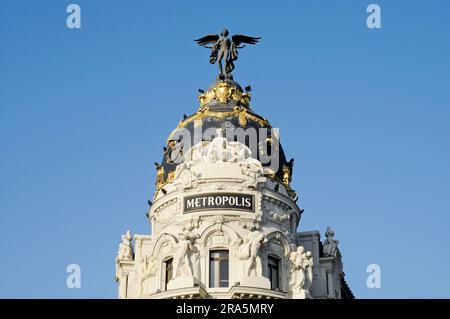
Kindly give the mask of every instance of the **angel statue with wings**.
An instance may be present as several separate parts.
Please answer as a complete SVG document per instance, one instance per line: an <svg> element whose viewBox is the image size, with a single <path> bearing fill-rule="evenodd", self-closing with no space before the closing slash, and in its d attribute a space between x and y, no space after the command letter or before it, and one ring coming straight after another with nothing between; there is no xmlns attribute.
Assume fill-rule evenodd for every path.
<svg viewBox="0 0 450 319"><path fill-rule="evenodd" d="M196 40L197 44L206 48L212 49L210 56L210 63L213 64L217 62L219 67L219 78L222 79L227 78L232 79L231 73L235 67L234 62L238 57L238 53L237 49L245 48L245 45L239 46L243 43L248 44L256 44L261 37L252 37L238 34L231 37L231 40L228 36L229 32L225 28L220 35L216 34L208 35ZM223 66L221 61L225 58L225 69Z"/></svg>

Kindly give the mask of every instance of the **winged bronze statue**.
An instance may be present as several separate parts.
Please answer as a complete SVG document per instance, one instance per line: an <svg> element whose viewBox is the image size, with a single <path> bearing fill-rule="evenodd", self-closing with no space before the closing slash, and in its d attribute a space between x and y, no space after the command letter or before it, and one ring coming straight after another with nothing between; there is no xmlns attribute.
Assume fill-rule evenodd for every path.
<svg viewBox="0 0 450 319"><path fill-rule="evenodd" d="M229 33L227 29L225 29L219 34L211 34L195 40L198 45L212 50L210 56L210 63L213 64L217 62L219 67L219 79L229 78L232 79L231 73L235 67L234 62L238 57L238 49L244 48L246 46L240 44L256 44L260 38L237 34L232 36L231 39L228 37ZM225 67L223 67L222 60L225 59Z"/></svg>

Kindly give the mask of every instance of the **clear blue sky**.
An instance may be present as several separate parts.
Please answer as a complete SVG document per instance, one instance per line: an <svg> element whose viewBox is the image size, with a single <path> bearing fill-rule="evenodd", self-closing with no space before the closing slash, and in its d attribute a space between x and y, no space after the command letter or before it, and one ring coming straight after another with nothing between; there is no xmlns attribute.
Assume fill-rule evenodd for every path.
<svg viewBox="0 0 450 319"><path fill-rule="evenodd" d="M165 139L184 114L197 110L197 88L206 88L216 75L216 67L208 63L208 51L194 45L193 39L228 27L231 32L263 36L261 43L241 52L235 73L236 81L253 87L252 109L270 120L272 125L280 128L281 140L287 155L296 159L293 184L300 196L300 204L305 210L299 230L324 230L329 225L333 226L342 251L347 281L358 298L402 297L450 297L449 249L450 209L450 1L230 1L76 1L82 8L82 29L73 31L66 27L66 7L71 1L34 1L1 0L0 7L0 221L1 228L0 297L115 298L114 260L121 234L128 228L134 233L149 233L149 226L144 215L154 190L155 172L153 162L160 161ZM366 26L366 6L372 2L378 3L382 10L382 30L369 30ZM82 289L66 289L66 265L78 263L82 270ZM381 265L381 289L366 288L367 264Z"/></svg>

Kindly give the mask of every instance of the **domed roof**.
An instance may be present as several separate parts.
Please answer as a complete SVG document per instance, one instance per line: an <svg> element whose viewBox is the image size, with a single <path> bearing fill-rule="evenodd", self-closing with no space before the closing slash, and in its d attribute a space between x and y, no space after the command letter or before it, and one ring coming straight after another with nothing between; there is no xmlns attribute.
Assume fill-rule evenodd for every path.
<svg viewBox="0 0 450 319"><path fill-rule="evenodd" d="M239 141L249 147L252 152L252 157L262 162L266 176L280 182L289 187L290 177L292 172L293 160L287 161L282 147L279 143L278 130L273 130L267 119L255 113L250 107L251 96L249 87L244 91L239 84L231 79L221 79L213 82L206 92L202 91L198 98L200 105L199 109L193 114L182 119L175 130L169 135L161 164L157 164L157 186L158 190L166 184L173 181L175 172L176 166L183 161L184 155L192 146L204 141L210 141L217 136L217 128L221 129L228 141Z"/></svg>

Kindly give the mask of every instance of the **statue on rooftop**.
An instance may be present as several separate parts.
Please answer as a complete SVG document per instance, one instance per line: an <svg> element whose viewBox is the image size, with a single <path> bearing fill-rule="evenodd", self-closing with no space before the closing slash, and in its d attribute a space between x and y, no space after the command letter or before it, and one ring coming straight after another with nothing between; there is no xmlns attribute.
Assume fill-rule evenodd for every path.
<svg viewBox="0 0 450 319"><path fill-rule="evenodd" d="M335 234L334 231L331 227L327 227L325 234L326 239L324 240L323 245L323 252L325 256L330 256L337 257L338 247L339 241L333 238Z"/></svg>
<svg viewBox="0 0 450 319"><path fill-rule="evenodd" d="M249 44L256 44L261 37L252 37L238 34L231 37L231 40L228 36L229 32L226 28L219 34L210 34L194 41L199 45L212 50L210 56L210 63L213 64L217 62L219 67L219 79L232 79L231 73L235 67L234 62L238 57L238 53L237 49L245 48L245 45L241 46L242 43ZM224 67L221 60L225 59L225 65Z"/></svg>
<svg viewBox="0 0 450 319"><path fill-rule="evenodd" d="M132 242L131 244L132 237L130 232L129 229L126 233L121 236L122 241L119 246L119 250L118 250L116 259L118 260L122 259L127 260L132 260L133 258L133 251Z"/></svg>

